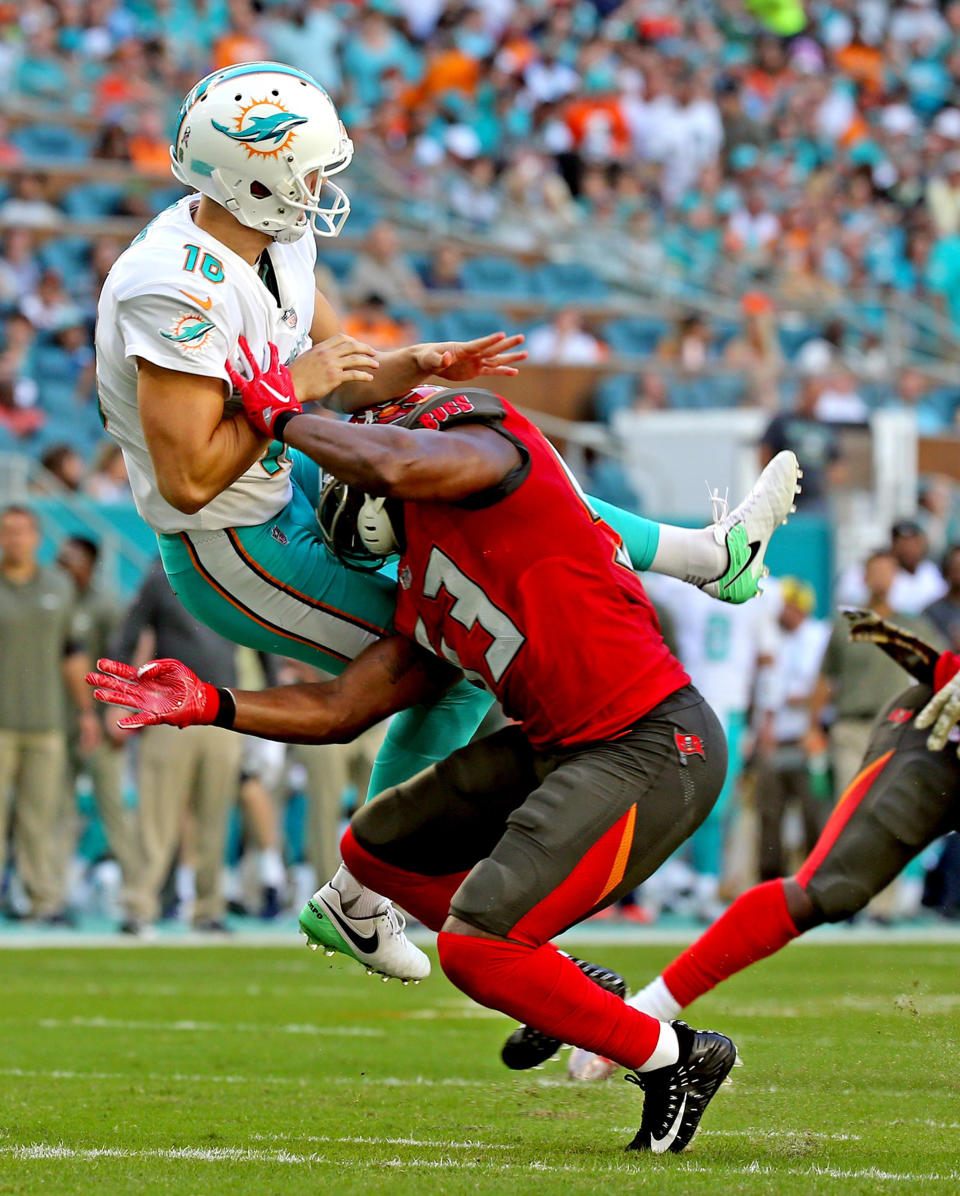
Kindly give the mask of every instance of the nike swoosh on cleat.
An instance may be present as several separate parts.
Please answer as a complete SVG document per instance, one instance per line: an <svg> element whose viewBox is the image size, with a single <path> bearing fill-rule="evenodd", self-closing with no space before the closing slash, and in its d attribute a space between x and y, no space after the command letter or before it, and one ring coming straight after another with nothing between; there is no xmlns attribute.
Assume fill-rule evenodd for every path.
<svg viewBox="0 0 960 1196"><path fill-rule="evenodd" d="M750 566L756 557L762 546L760 541L753 541L748 543L749 553L748 557L743 565L733 577L723 583L722 589L727 590L737 581Z"/></svg>
<svg viewBox="0 0 960 1196"><path fill-rule="evenodd" d="M379 933L375 930L371 936L359 935L348 922L341 919L331 907L319 908L310 901L310 908L320 916L326 916L332 920L353 944L359 950L368 954L374 953L379 948Z"/></svg>
<svg viewBox="0 0 960 1196"><path fill-rule="evenodd" d="M666 1151L676 1138L681 1126L687 1098L685 1094L678 1112L672 1124L663 1138L656 1138L651 1132L651 1150L655 1153L662 1153Z"/></svg>
<svg viewBox="0 0 960 1196"><path fill-rule="evenodd" d="M185 295L189 299L197 304L204 310L209 310L212 306L212 298L208 297L204 298L200 298L180 288L180 293Z"/></svg>

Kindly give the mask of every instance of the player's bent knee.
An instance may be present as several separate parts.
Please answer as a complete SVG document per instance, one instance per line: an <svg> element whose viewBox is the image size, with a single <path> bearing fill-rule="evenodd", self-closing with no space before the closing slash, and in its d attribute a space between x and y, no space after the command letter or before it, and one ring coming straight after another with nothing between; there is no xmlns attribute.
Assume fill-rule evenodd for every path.
<svg viewBox="0 0 960 1196"><path fill-rule="evenodd" d="M833 923L845 921L861 911L875 895L873 888L850 879L841 880L815 885L811 882L806 891L817 920L810 924L815 925L822 922Z"/></svg>
<svg viewBox="0 0 960 1196"><path fill-rule="evenodd" d="M390 799L395 790L388 789L358 808L351 818L349 830L357 841L375 855L377 845L389 842L397 834L397 821L393 804Z"/></svg>
<svg viewBox="0 0 960 1196"><path fill-rule="evenodd" d="M523 900L523 893L512 870L489 856L476 864L458 890L450 912L453 918L492 936L505 937L526 910L530 902Z"/></svg>
<svg viewBox="0 0 960 1196"><path fill-rule="evenodd" d="M796 929L802 933L822 923L824 919L821 912L816 906L804 887L794 876L783 880L783 891L789 915Z"/></svg>

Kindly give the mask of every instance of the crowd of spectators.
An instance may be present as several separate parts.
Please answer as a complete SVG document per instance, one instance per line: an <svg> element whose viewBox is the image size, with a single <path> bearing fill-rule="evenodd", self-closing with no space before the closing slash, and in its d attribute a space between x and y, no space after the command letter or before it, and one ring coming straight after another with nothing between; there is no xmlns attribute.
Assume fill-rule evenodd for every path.
<svg viewBox="0 0 960 1196"><path fill-rule="evenodd" d="M353 332L388 348L411 336L440 340L475 331L457 307L440 316L429 298L480 290L491 305L526 294L543 310L512 321L531 331L538 356L559 344L562 360L578 364L647 356L666 377L666 406L760 404L773 413L797 391L797 376L817 376L818 418L861 421L878 401L910 405L925 433L952 430L957 394L943 383L892 360L879 325L897 296L918 299L953 320L958 308L960 257L960 0L835 0L807 5L807 25L793 37L778 37L737 0L700 0L675 7L643 0L242 0L26 0L0 6L0 190L0 315L0 448L20 445L40 456L72 423L75 446L88 458L99 440L89 336L99 285L124 242L114 235L47 237L66 220L124 216L145 219L180 193L167 172L167 148L180 98L203 72L254 58L276 58L311 72L330 90L359 149L348 184L355 206L346 234L362 238L362 252L323 245L320 277ZM738 317L710 322L695 305L675 321L605 320L548 311L611 295L606 270L655 293L672 278L674 309L699 286L739 301ZM385 189L426 236L427 248L412 256L399 251L394 229L378 218ZM485 263L435 239L442 230L476 233L506 258ZM532 257L561 252L581 268L566 279L527 268ZM648 399L657 384L623 378L614 407ZM104 172L75 183L43 165L104 163ZM729 379L722 387L699 384L717 370Z"/></svg>

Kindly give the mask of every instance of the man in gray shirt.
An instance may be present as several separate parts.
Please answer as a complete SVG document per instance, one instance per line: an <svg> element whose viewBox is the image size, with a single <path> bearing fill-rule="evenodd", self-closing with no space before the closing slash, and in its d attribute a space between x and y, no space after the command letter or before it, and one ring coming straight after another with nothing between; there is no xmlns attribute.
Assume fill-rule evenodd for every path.
<svg viewBox="0 0 960 1196"><path fill-rule="evenodd" d="M77 737L84 752L94 750L100 738L100 726L83 678L90 661L72 635L73 586L61 573L40 566L37 555L42 537L36 516L28 507L10 506L0 513L0 871L2 871L12 810L15 866L30 901L32 917L55 924L66 921L66 876L56 832L65 796L66 724L64 680L70 702L77 704Z"/></svg>
<svg viewBox="0 0 960 1196"><path fill-rule="evenodd" d="M195 821L194 854L196 887L193 917L194 929L210 932L225 931L222 877L228 815L238 789L243 739L214 726L179 729L159 725L142 730L139 743L138 804L134 823L132 880L126 895L127 918L121 929L130 934L143 934L158 915L160 892L181 841L185 812L192 807ZM235 646L190 616L175 596L159 560L146 576L129 609L117 642L116 657L125 662L153 657L182 659L219 687L236 686ZM142 643L149 636L149 650Z"/></svg>

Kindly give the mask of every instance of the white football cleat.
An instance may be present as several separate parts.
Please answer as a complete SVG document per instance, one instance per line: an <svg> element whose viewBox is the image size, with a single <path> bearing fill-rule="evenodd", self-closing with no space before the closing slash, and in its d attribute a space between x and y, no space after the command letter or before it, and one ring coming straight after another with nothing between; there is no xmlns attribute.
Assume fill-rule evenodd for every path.
<svg viewBox="0 0 960 1196"><path fill-rule="evenodd" d="M795 509L794 500L800 492L799 479L803 477L796 457L790 450L783 450L770 461L745 499L731 512L725 513L726 501L715 494L711 497L718 508L713 534L717 544L726 547L728 554L728 567L721 576L701 587L709 596L739 605L760 593L759 582L768 572L763 563L766 550L775 531Z"/></svg>
<svg viewBox="0 0 960 1196"><path fill-rule="evenodd" d="M341 894L332 882L328 882L304 905L299 918L300 927L312 948L323 947L327 954L343 953L364 966L369 973L377 973L385 979L396 978L404 982L417 982L430 976L431 965L428 957L406 937L404 916L385 898L372 914L359 917L344 912Z"/></svg>
<svg viewBox="0 0 960 1196"><path fill-rule="evenodd" d="M580 1048L576 1048L571 1051L568 1063L568 1079L584 1082L593 1082L606 1080L612 1077L618 1069L618 1065L609 1059Z"/></svg>

